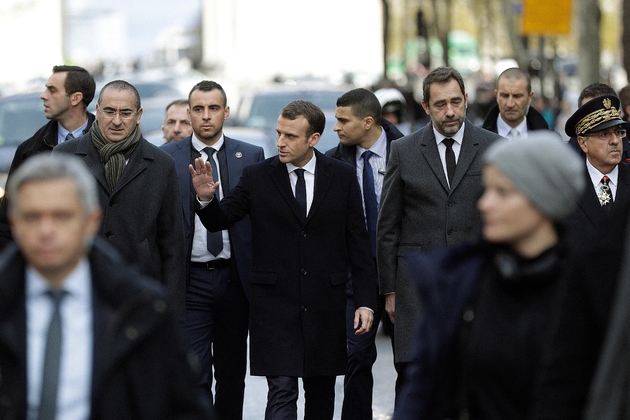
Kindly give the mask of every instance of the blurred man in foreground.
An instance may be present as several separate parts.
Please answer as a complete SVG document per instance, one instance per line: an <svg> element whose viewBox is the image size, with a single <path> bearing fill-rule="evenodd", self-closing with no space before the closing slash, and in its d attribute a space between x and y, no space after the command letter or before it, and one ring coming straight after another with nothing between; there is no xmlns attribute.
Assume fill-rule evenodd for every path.
<svg viewBox="0 0 630 420"><path fill-rule="evenodd" d="M8 186L11 196L9 214L16 245L9 246L0 257L0 337L0 367L2 374L0 385L0 418L31 419L177 419L205 419L210 415L202 403L186 353L183 337L170 301L161 287L125 263L111 246L95 237L102 217L95 181L78 158L61 155L40 155L26 162L15 174Z"/></svg>

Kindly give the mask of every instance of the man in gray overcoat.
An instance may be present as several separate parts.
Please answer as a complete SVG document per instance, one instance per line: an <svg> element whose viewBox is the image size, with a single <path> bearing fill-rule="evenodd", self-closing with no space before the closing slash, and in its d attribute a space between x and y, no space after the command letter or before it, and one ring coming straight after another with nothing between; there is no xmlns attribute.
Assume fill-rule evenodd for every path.
<svg viewBox="0 0 630 420"><path fill-rule="evenodd" d="M423 80L423 106L432 123L392 143L391 153L384 180L377 229L377 259L380 293L386 295L386 312L394 327L394 361L398 376L396 383L396 398L404 380L405 367L411 361L414 326L420 310L420 304L409 275L399 262L406 252L424 250L438 246L453 245L473 238L478 232L481 218L475 204L482 193L481 174L482 165L481 156L491 143L501 136L475 126L466 118L467 96L461 75L452 67L438 67Z"/></svg>

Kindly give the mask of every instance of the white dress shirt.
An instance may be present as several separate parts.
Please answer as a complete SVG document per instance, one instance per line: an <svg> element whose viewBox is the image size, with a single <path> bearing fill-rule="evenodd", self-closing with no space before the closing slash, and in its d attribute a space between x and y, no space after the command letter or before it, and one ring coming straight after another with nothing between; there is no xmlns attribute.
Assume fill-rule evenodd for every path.
<svg viewBox="0 0 630 420"><path fill-rule="evenodd" d="M615 199L618 180L618 166L614 167L613 171L607 174L603 174L598 170L589 162L587 157L586 162L587 170L593 186L598 196L600 195L602 185L601 181L604 175L608 176L609 180L609 186L612 196L614 202Z"/></svg>
<svg viewBox="0 0 630 420"><path fill-rule="evenodd" d="M375 183L374 187L378 206L380 207L380 199L386 166L387 143L387 139L385 131L381 129L381 135L377 141L372 146L369 150L374 153L369 160L372 170ZM364 161L362 157L363 153L367 150L362 147L357 145L356 150L356 171L359 184L363 196L363 173ZM364 214L365 212L365 202L364 205Z"/></svg>
<svg viewBox="0 0 630 420"><path fill-rule="evenodd" d="M440 133L433 126L433 129L437 144L439 154L445 176L448 183L448 176L446 162L446 145L442 142L446 137ZM459 131L454 135L447 138L452 138L454 141L452 147L455 157L455 162L458 162L464 135L465 123L463 123Z"/></svg>
<svg viewBox="0 0 630 420"><path fill-rule="evenodd" d="M498 134L502 136L511 140L516 137L527 137L528 133L527 126L527 118L525 117L523 121L516 127L513 128L506 123L502 118L500 114L497 118L497 128ZM512 136L509 136L510 131L512 131Z"/></svg>
<svg viewBox="0 0 630 420"><path fill-rule="evenodd" d="M304 176L306 188L307 216L312 204L314 191L315 170L316 166L316 157L314 152L311 160L305 165L301 168L297 167L291 163L286 163L287 170L289 173L289 178L293 194L295 195L295 190L297 182L297 175L294 171L298 169L305 169Z"/></svg>
<svg viewBox="0 0 630 420"><path fill-rule="evenodd" d="M62 323L62 341L56 418L67 420L84 420L89 418L93 360L93 309L90 267L88 260L84 258L69 276L65 279L63 289L67 292L60 304L60 312ZM50 288L46 280L31 266L27 266L26 273L27 362L27 390L28 420L36 420L41 394L41 385L47 333L54 307L52 299L46 294Z"/></svg>
<svg viewBox="0 0 630 420"><path fill-rule="evenodd" d="M194 221L194 233L191 257L191 261L196 262L205 262L217 259L229 259L231 256L231 251L229 238L229 234L227 230L222 230L223 247L222 251L216 256L211 253L207 250L207 230L201 222L199 217L195 212ZM220 166L217 155L219 149L224 145L224 137L222 134L220 139L212 146L217 152L212 155L215 162L217 170L216 179L221 182L220 170ZM192 139L192 147L200 153L205 163L209 157L203 149L209 146L197 139L193 132ZM217 191L219 201L224 197L222 184Z"/></svg>

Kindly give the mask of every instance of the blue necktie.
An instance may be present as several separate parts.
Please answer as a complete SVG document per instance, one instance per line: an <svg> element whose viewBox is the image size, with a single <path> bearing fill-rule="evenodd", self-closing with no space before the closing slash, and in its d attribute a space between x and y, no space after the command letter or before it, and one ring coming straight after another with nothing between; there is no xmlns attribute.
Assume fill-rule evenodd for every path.
<svg viewBox="0 0 630 420"><path fill-rule="evenodd" d="M375 182L372 167L369 161L370 158L374 153L367 149L362 155L363 162L363 195L365 206L367 230L370 238L373 256L376 256L376 231L378 212L378 205L375 190Z"/></svg>
<svg viewBox="0 0 630 420"><path fill-rule="evenodd" d="M70 140L75 138L73 134L70 131L65 138L65 140Z"/></svg>
<svg viewBox="0 0 630 420"><path fill-rule="evenodd" d="M60 304L66 292L62 290L51 290L46 293L53 302L53 312L49 326L46 339L46 344L40 401L38 412L38 420L56 419L56 407L58 386L60 365L62 346L62 324L60 312Z"/></svg>
<svg viewBox="0 0 630 420"><path fill-rule="evenodd" d="M216 257L222 250L223 248L223 239L221 231L213 232L207 231L207 250ZM213 181L217 183L218 177L218 171L216 163L212 155L217 151L211 147L207 147L203 149L208 156L208 161L210 162L212 170Z"/></svg>
<svg viewBox="0 0 630 420"><path fill-rule="evenodd" d="M297 176L297 181L295 189L295 196L303 216L306 217L307 213L306 187L305 182L304 175L305 169L297 169L293 172L295 172Z"/></svg>

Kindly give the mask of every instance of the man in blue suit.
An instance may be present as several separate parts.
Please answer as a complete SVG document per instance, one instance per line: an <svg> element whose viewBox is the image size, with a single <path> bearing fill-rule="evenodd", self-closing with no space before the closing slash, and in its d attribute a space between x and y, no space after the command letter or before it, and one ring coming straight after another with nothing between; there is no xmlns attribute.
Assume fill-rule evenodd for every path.
<svg viewBox="0 0 630 420"><path fill-rule="evenodd" d="M199 156L205 161L211 161L221 186L218 192L220 197L226 196L237 185L243 169L246 165L264 160L263 148L225 137L222 130L224 122L229 116L230 111L224 89L217 82L203 81L193 87L188 97L189 107L188 112L193 128L193 134L185 139L163 145L163 149L175 159L181 194L187 250L186 327L191 347L198 357L201 365L200 384L212 398L213 367L216 380L214 407L221 420L242 419L247 353L249 274L251 266L251 224L248 217L228 229L212 234L207 231L194 212L196 200L188 167Z"/></svg>

